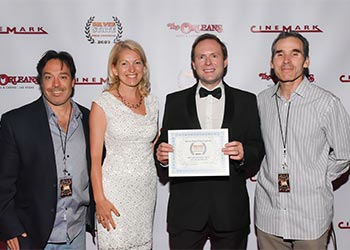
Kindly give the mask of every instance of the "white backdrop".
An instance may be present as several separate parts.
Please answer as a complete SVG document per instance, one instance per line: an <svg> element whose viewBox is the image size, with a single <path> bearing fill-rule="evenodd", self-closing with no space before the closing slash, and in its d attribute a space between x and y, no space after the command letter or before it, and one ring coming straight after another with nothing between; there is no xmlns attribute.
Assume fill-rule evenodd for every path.
<svg viewBox="0 0 350 250"><path fill-rule="evenodd" d="M73 55L77 68L77 84L74 99L87 107L91 106L91 100L101 92L105 84L108 55L114 41L121 39L134 39L144 47L148 58L151 72L152 93L160 98L160 123L162 118L165 98L166 94L192 85L195 81L192 75L190 65L190 51L192 43L197 36L206 32L219 36L227 45L229 52L229 60L228 73L225 79L230 85L257 93L273 84L269 77L270 46L279 31L292 29L301 32L309 40L311 61L310 71L314 75L315 83L331 91L341 98L346 108L350 112L349 92L350 88L350 49L349 17L350 0L296 0L292 1L280 0L218 0L214 1L204 0L151 0L147 1L135 0L74 0L51 1L47 0L1 0L0 8L0 114L36 99L41 94L33 78L36 74L35 66L42 54L48 49L65 50ZM339 250L350 249L350 241L349 182L344 177L343 184L335 193L335 212L334 225ZM169 249L166 228L166 212L168 193L168 187L159 183L158 195L154 227L154 250ZM255 184L253 179L247 181L252 210ZM249 238L248 249L257 249L253 226ZM97 249L89 240L88 249Z"/></svg>

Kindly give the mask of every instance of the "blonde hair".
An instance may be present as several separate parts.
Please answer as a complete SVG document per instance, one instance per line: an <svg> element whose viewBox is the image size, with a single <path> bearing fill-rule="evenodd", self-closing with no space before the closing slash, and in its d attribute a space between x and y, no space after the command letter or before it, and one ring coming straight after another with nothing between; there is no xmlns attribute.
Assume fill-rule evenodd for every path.
<svg viewBox="0 0 350 250"><path fill-rule="evenodd" d="M132 40L123 40L125 41L120 41L115 44L111 50L109 57L108 66L108 86L107 90L111 90L118 89L120 84L119 77L114 74L112 69L116 64L119 58L121 52L125 49L129 49L135 52L139 55L144 66L143 72L143 76L138 87L141 96L146 96L149 94L150 90L149 70L148 68L147 59L144 51L140 44Z"/></svg>

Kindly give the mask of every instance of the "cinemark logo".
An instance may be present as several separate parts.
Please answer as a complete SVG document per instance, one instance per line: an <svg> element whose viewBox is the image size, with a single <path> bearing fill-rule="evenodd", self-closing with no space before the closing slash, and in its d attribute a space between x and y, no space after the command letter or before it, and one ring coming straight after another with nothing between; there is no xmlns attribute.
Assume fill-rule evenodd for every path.
<svg viewBox="0 0 350 250"><path fill-rule="evenodd" d="M101 78L95 77L81 77L79 78L75 78L75 84L78 85L102 85L106 83L107 83L107 79L100 77Z"/></svg>
<svg viewBox="0 0 350 250"><path fill-rule="evenodd" d="M28 34L39 35L43 35L48 34L44 29L43 27L11 27L7 26L7 27L0 26L0 35L3 34L22 34L26 35Z"/></svg>
<svg viewBox="0 0 350 250"><path fill-rule="evenodd" d="M322 29L317 26L319 25L294 25L296 26L290 25L252 25L250 29L251 33L274 33L287 32L294 31L302 33L322 33L323 31Z"/></svg>

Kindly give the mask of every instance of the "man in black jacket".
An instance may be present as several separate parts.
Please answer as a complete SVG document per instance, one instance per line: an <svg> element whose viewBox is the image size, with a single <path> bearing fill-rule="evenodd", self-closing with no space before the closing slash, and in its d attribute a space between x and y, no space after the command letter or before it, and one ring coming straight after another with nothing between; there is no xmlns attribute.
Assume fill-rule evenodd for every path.
<svg viewBox="0 0 350 250"><path fill-rule="evenodd" d="M198 37L192 46L191 59L192 69L197 82L193 87L167 95L161 134L155 147L158 163L164 167L168 164L169 152L173 152L173 147L168 142L168 131L183 129L214 129L227 128L229 136L228 142L222 150L225 155L229 155L230 175L222 177L171 177L167 219L170 245L170 249L201 249L209 237L212 249L246 249L250 222L249 199L246 187L246 180L245 171L260 164L264 153L264 149L260 131L260 126L255 95L229 86L222 80L227 71L228 57L227 48L219 38L210 34L205 34Z"/></svg>
<svg viewBox="0 0 350 250"><path fill-rule="evenodd" d="M89 110L76 103L72 99L76 70L73 59L69 53L49 50L45 53L37 65L38 76L37 80L41 88L42 96L34 102L8 112L2 115L0 129L0 146L1 150L0 159L0 239L5 241L10 249L43 249L47 247L65 247L65 249L86 249L85 230L94 233L94 208L89 177L90 165L89 142L89 130L88 126Z"/></svg>

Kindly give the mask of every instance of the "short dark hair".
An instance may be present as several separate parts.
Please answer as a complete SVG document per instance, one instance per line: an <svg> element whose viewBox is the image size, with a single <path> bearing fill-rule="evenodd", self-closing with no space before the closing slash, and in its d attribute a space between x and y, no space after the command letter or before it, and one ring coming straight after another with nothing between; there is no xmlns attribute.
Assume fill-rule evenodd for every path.
<svg viewBox="0 0 350 250"><path fill-rule="evenodd" d="M309 56L309 43L307 39L299 33L295 31L282 31L273 42L271 46L271 61L275 55L276 51L276 45L278 41L291 37L297 38L298 39L302 42L303 48L303 52L304 60L306 60ZM279 80L275 73L274 69L270 68L270 75L272 79L276 84ZM304 68L304 70L303 75L308 78L309 78L310 75L309 68Z"/></svg>
<svg viewBox="0 0 350 250"><path fill-rule="evenodd" d="M271 58L273 58L276 52L276 45L278 41L286 38L293 37L298 39L302 42L303 48L303 53L305 60L308 56L309 58L309 43L307 39L299 33L295 31L284 31L280 33L279 33L278 37L273 41L271 48Z"/></svg>
<svg viewBox="0 0 350 250"><path fill-rule="evenodd" d="M195 60L195 49L196 47L201 41L209 39L214 40L220 45L221 49L224 59L225 61L228 57L228 51L226 45L216 36L212 34L206 33L197 37L192 46L191 55L191 66L193 73L194 77L198 80L199 77L198 76L195 70L192 65L192 61L193 63ZM227 65L224 70L224 72L223 76L225 76L227 72Z"/></svg>
<svg viewBox="0 0 350 250"><path fill-rule="evenodd" d="M39 61L36 68L38 73L37 77L37 81L40 86L42 82L43 70L43 69L49 60L53 59L57 59L59 60L69 68L72 79L75 79L76 69L74 61L72 56L67 52L63 51L57 52L53 50L47 50Z"/></svg>

